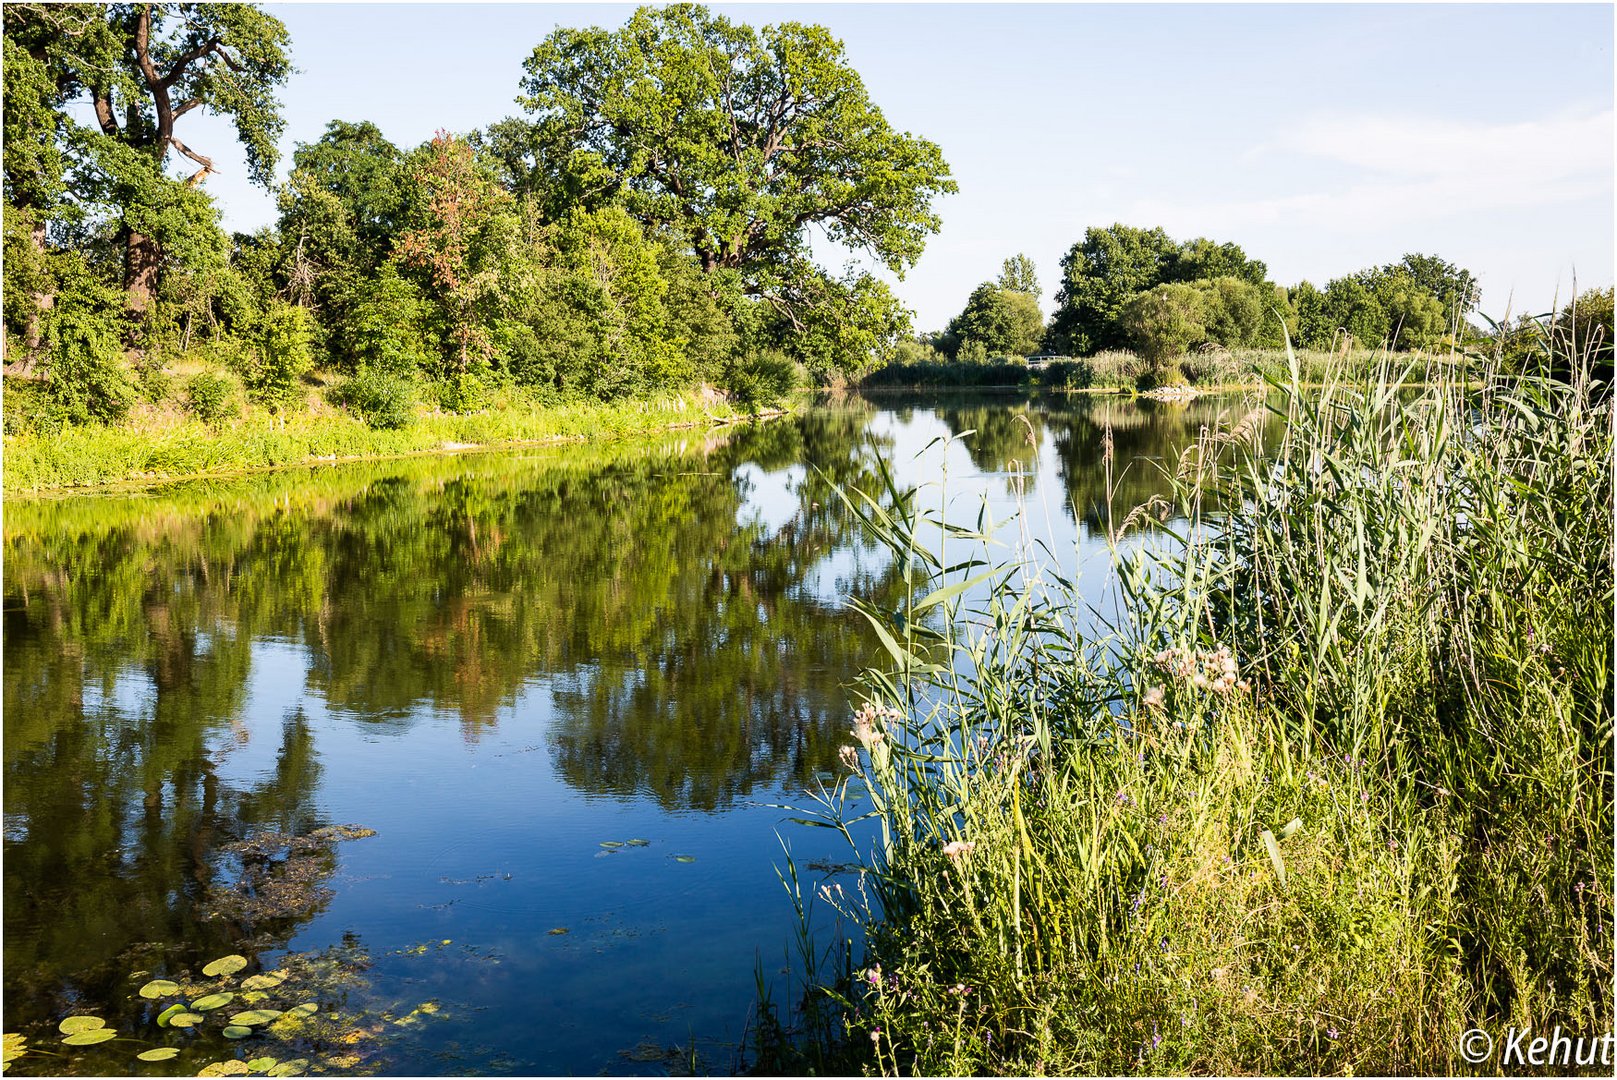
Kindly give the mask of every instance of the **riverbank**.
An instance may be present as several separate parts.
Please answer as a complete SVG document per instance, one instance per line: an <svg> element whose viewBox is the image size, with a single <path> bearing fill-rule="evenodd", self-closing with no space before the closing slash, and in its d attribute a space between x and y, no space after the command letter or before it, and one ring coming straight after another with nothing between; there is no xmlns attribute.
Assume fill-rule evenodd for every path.
<svg viewBox="0 0 1617 1080"><path fill-rule="evenodd" d="M831 882L816 898L865 928L868 952L837 971L811 971L797 1035L763 1023L757 1052L764 1071L955 1075L1454 1073L1474 1064L1464 1032L1612 1030L1612 409L1582 386L1545 379L1490 380L1485 395L1441 380L1421 389L1348 377L1285 399L1286 438L1267 447L1250 415L1207 437L1173 466L1174 497L1111 518L1120 607L1105 640L1079 638L1070 613L1094 602L1035 561L1002 564L964 609L943 572L980 539L960 534L947 555L926 552L918 506L938 505L936 493L866 515L868 528L915 569L903 609L866 608L890 655L866 675L842 781L811 811L836 828L865 810L848 792L867 787L881 834L858 858L861 888ZM1202 515L1202 494L1215 489L1231 513ZM1190 547L1151 532L1165 518Z"/></svg>
<svg viewBox="0 0 1617 1080"><path fill-rule="evenodd" d="M618 439L676 429L714 426L781 414L777 412L750 414L714 396L688 395L606 402L578 400L557 404L516 403L477 412L419 414L403 429L376 429L343 412L301 413L280 417L257 409L220 427L169 414L152 414L122 426L76 425L50 433L9 436L4 439L4 491L7 496L168 480L222 476L292 466L573 441Z"/></svg>

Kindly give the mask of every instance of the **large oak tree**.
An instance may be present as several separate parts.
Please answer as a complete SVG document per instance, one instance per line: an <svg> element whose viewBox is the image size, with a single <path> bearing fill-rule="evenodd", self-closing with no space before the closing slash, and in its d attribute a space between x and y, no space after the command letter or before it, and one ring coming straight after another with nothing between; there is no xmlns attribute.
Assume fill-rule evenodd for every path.
<svg viewBox="0 0 1617 1080"><path fill-rule="evenodd" d="M815 230L903 275L941 223L931 204L937 196L957 190L937 145L893 128L872 101L840 42L822 27L790 22L755 30L692 5L640 9L620 29L561 29L546 38L528 58L521 102L534 117L527 134L529 166L549 174L543 186L572 193L584 202L616 200L650 228L672 230L686 238L705 272L738 271L748 292L767 300L795 325L802 323L802 297L817 290L801 277L811 272L810 231ZM509 158L513 132L501 129Z"/></svg>
<svg viewBox="0 0 1617 1080"><path fill-rule="evenodd" d="M291 72L287 31L280 21L249 4L146 4L94 5L7 4L4 15L7 49L7 121L17 112L46 143L14 148L9 130L6 151L7 194L34 200L42 220L99 197L120 216L129 311L139 316L151 305L164 256L163 241L150 224L196 217L163 169L172 152L199 166L184 183L194 187L216 169L212 157L180 139L176 125L186 114L199 109L230 118L244 149L251 179L267 187L277 156L276 141L283 127L275 92ZM24 183L17 179L37 158L50 166L42 182ZM77 124L67 107L75 101L90 105L95 126ZM25 61L26 80L12 80L13 57ZM14 88L27 94L24 102L11 104Z"/></svg>

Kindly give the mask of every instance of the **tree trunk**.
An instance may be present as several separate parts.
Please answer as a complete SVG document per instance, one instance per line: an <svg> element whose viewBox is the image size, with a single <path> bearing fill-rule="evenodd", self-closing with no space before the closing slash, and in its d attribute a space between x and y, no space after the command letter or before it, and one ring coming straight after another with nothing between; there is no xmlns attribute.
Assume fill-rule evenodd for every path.
<svg viewBox="0 0 1617 1080"><path fill-rule="evenodd" d="M32 377L35 373L35 366L40 358L45 315L54 307L55 297L52 292L36 292L31 295L34 309L24 329L22 353L20 357L8 355L3 359L8 363L16 362L11 374L18 377ZM38 266L44 266L46 228L43 222L35 221L30 231L30 238L34 251L34 257Z"/></svg>
<svg viewBox="0 0 1617 1080"><path fill-rule="evenodd" d="M155 298L160 258L160 253L157 243L153 238L131 231L127 236L126 259L126 287L128 291L127 311L135 321L143 321Z"/></svg>

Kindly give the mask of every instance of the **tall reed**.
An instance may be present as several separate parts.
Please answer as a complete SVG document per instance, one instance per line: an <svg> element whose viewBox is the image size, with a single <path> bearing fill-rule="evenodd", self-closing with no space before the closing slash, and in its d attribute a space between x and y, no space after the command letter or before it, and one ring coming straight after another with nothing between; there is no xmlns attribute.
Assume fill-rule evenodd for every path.
<svg viewBox="0 0 1617 1080"><path fill-rule="evenodd" d="M861 970L810 977L809 1000L841 1011L844 1031L830 1048L821 1023L814 1061L886 1073L1455 1072L1462 1031L1511 1025L1599 1034L1613 1030L1612 611L1612 411L1577 361L1571 379L1489 376L1480 391L1453 380L1448 363L1411 368L1390 355L1305 391L1299 361L1288 351L1290 370L1248 414L1187 448L1171 472L1173 499L1112 517L1116 597L1084 597L1030 541L1010 561L989 562L989 530L952 527L921 508L922 492L848 493L849 504L908 571L908 596L896 611L863 606L888 655L864 675L845 780L821 794L805 821L843 831L861 865L856 883L823 885L818 895L866 930ZM1262 445L1264 408L1288 420L1279 446Z"/></svg>

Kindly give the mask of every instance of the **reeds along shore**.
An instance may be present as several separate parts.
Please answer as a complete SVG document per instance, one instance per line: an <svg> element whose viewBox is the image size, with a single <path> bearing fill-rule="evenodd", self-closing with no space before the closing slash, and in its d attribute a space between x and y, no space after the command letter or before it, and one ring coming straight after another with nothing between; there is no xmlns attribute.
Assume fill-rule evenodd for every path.
<svg viewBox="0 0 1617 1080"><path fill-rule="evenodd" d="M1091 604L1051 566L1026 556L1000 565L974 590L950 589L944 568L985 553L984 537L953 529L942 552L919 542L935 492L848 498L911 574L907 610L869 613L891 655L866 674L843 779L813 809L817 823L845 830L863 869L816 891L787 877L808 918L802 944L808 979L794 1025L766 1001L757 1039L759 1067L936 1075L1166 1073L1440 1073L1510 1066L1461 1058L1466 1030L1601 1033L1613 1030L1613 668L1612 407L1589 378L1589 356L1563 356L1551 377L1486 377L1480 390L1385 356L1375 369L1304 391L1296 363L1266 399L1289 423L1279 446L1259 445L1264 426L1236 415L1172 462L1173 505L1116 509L1113 546L1120 603L1100 638L1079 633ZM829 905L865 929L862 954L819 949ZM870 804L848 800L849 782L868 784Z"/></svg>

